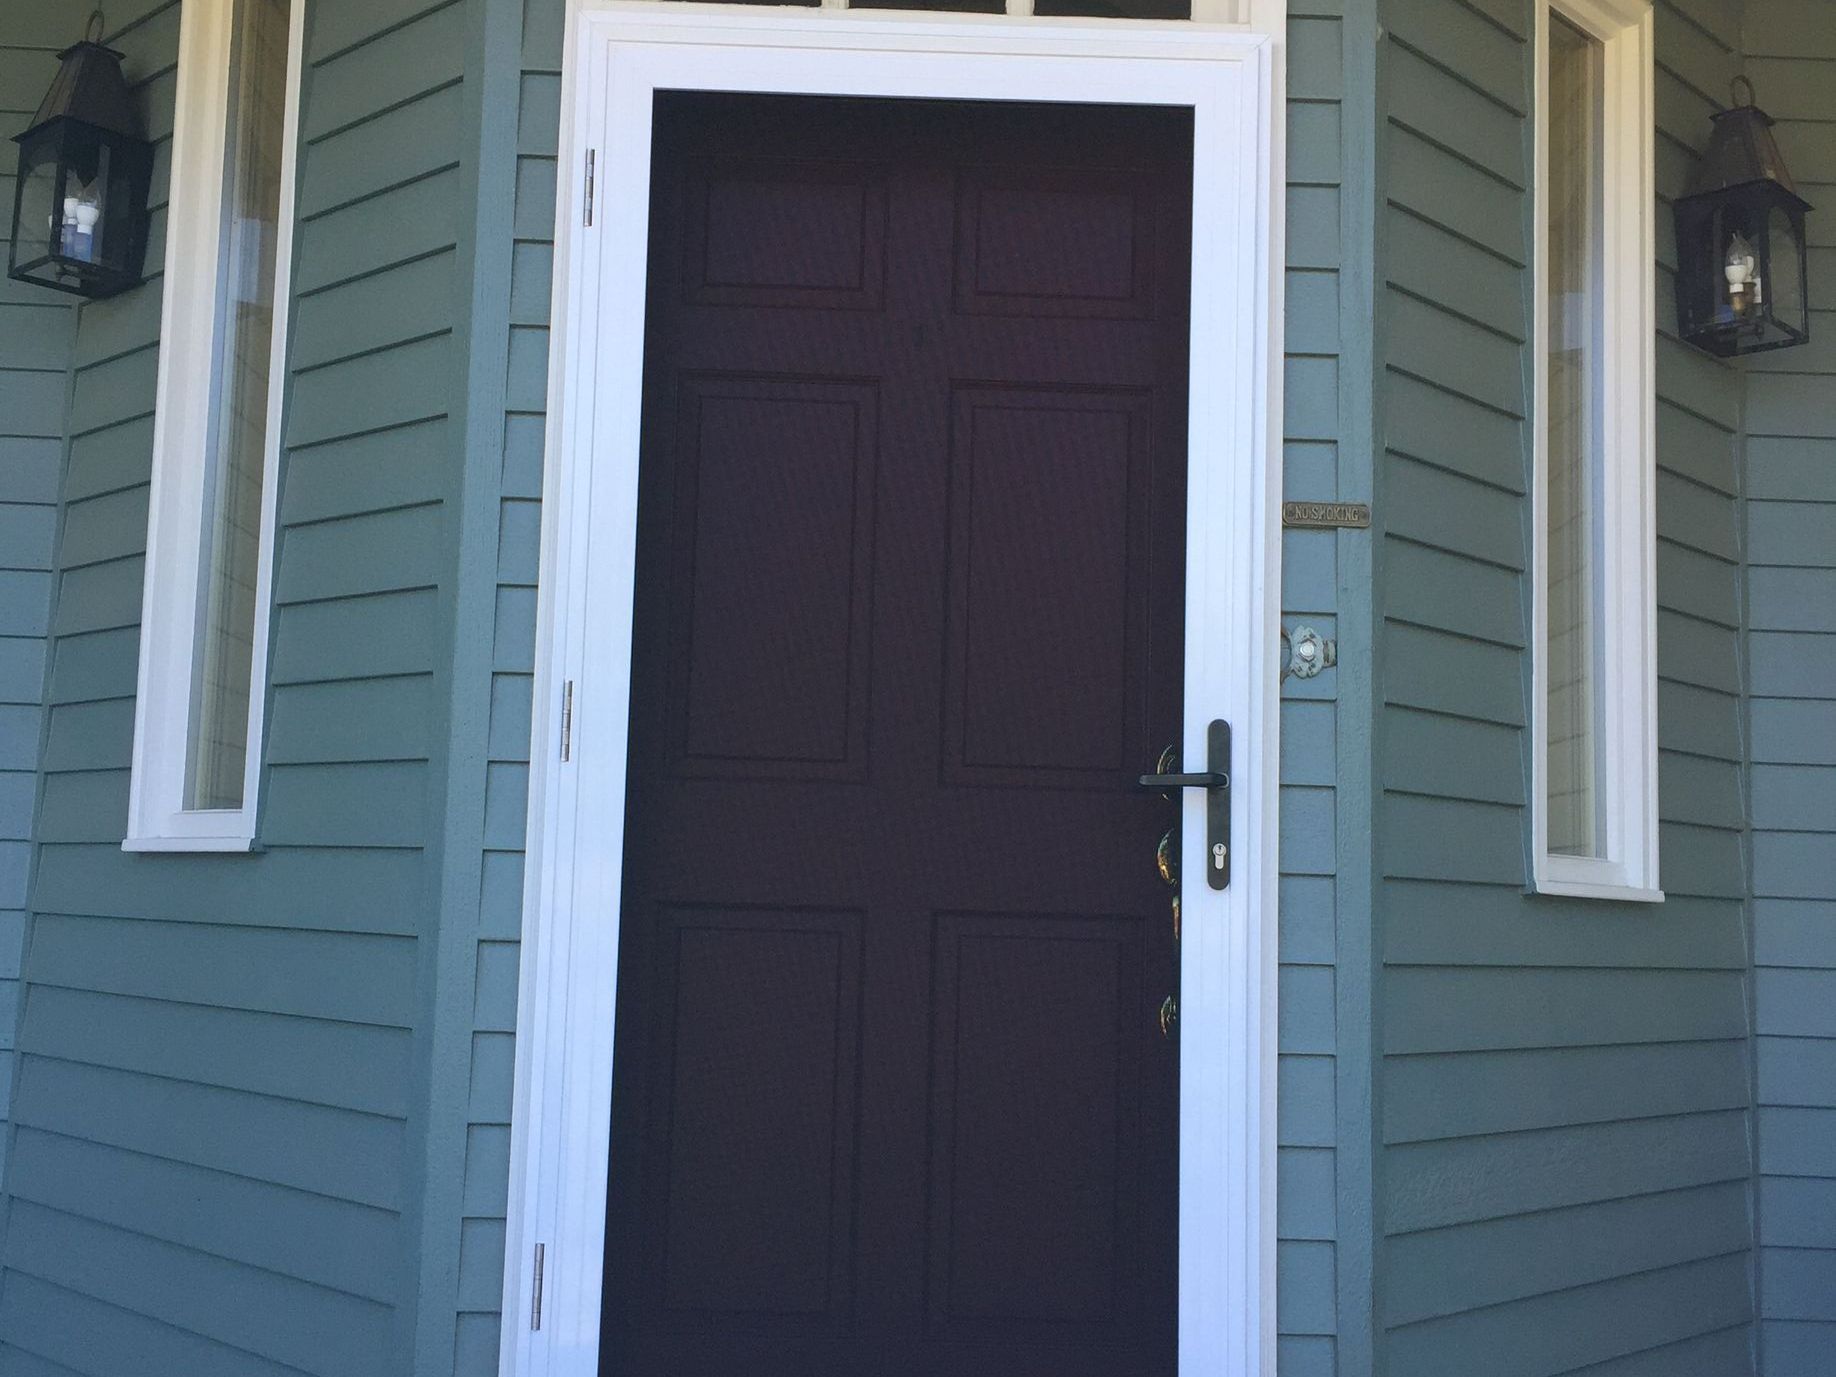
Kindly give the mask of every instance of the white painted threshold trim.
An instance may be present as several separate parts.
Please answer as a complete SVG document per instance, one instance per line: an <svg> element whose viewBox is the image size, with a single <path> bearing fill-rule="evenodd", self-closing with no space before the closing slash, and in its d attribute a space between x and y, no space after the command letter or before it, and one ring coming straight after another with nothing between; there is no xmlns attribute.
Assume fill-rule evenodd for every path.
<svg viewBox="0 0 1836 1377"><path fill-rule="evenodd" d="M1533 466L1531 891L1537 894L1643 903L1662 903L1659 867L1659 769L1657 731L1656 394L1654 15L1651 0L1537 0L1535 30L1535 157ZM1597 494L1600 503L1599 582L1595 597L1599 750L1598 803L1604 822L1604 855L1587 857L1551 853L1548 846L1549 636L1549 356L1552 330L1548 288L1550 119L1549 33L1552 15L1560 15L1600 43L1602 68L1601 171L1602 417Z"/></svg>
<svg viewBox="0 0 1836 1377"><path fill-rule="evenodd" d="M257 825L285 387L306 4L291 6L264 455L242 807L232 809L188 809L184 805L209 508L209 457L220 388L219 344L226 149L236 5L230 0L196 0L183 6L180 23L146 554L127 830L122 849L132 852L245 852L254 848Z"/></svg>
<svg viewBox="0 0 1836 1377"><path fill-rule="evenodd" d="M1209 720L1221 716L1235 725L1233 821L1240 865L1230 890L1187 886L1182 958L1180 1112L1179 1366L1182 1377L1272 1377L1275 1365L1276 886L1283 158L1278 35L1207 25L570 0L565 49L527 844L500 1371L506 1377L597 1377L623 837L653 92L663 89L1181 105L1195 110L1195 142L1184 752L1202 760ZM1185 855L1203 855L1203 797L1191 790L1182 817ZM571 760L560 757L561 698L572 683ZM589 149L596 165L593 224L585 225L584 170Z"/></svg>

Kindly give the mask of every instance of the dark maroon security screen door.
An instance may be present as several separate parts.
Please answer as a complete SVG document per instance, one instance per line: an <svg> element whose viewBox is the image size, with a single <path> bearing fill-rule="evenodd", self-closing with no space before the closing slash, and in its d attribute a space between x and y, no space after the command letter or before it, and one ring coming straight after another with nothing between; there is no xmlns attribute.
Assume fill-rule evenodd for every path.
<svg viewBox="0 0 1836 1377"><path fill-rule="evenodd" d="M1176 935L1154 853L1176 805L1131 786L1177 732L1181 714L1191 137L1188 111L679 94L657 104L629 770L601 1370L608 1377L1170 1377L1175 1370L1177 1053L1155 1017L1176 981Z"/></svg>

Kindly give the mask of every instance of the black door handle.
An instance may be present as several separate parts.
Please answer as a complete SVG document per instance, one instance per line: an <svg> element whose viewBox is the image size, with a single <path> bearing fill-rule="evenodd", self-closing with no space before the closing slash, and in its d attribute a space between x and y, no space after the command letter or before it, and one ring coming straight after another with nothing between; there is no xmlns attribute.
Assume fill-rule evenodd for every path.
<svg viewBox="0 0 1836 1377"><path fill-rule="evenodd" d="M1228 886L1230 877L1230 782L1231 729L1228 723L1220 719L1212 721L1208 729L1208 770L1201 773L1152 773L1139 776L1139 786L1148 789L1204 788L1207 792L1207 825L1205 871L1211 889L1222 890Z"/></svg>
<svg viewBox="0 0 1836 1377"><path fill-rule="evenodd" d="M1163 790L1186 787L1217 788L1228 787L1228 776L1223 773L1201 773L1147 774L1139 776L1139 784L1142 788Z"/></svg>

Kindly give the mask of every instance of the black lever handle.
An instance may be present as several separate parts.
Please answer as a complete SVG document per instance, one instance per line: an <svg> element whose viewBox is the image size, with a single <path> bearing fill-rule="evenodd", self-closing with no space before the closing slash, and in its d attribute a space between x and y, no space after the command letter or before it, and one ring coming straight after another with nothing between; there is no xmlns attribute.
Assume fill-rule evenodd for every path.
<svg viewBox="0 0 1836 1377"><path fill-rule="evenodd" d="M1139 786L1147 789L1204 788L1207 792L1207 853L1204 869L1211 888L1221 890L1227 887L1230 879L1230 781L1231 733L1229 724L1220 719L1209 724L1207 744L1210 770L1200 773L1152 773L1139 776ZM1163 756L1163 764L1172 764L1171 760Z"/></svg>
<svg viewBox="0 0 1836 1377"><path fill-rule="evenodd" d="M1139 785L1144 788L1161 790L1186 787L1209 788L1219 788L1228 787L1228 776L1221 773L1200 773L1146 774L1139 776Z"/></svg>

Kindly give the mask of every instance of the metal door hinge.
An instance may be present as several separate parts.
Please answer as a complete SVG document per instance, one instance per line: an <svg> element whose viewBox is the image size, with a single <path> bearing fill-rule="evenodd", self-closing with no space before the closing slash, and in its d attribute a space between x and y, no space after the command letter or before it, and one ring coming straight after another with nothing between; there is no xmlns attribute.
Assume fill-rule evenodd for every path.
<svg viewBox="0 0 1836 1377"><path fill-rule="evenodd" d="M571 757L571 742L573 711L574 687L573 681L569 680L564 683L561 722L560 759L564 762L569 761Z"/></svg>
<svg viewBox="0 0 1836 1377"><path fill-rule="evenodd" d="M541 1327L544 1275L545 1245L537 1242L534 1249L532 1292L531 1327L532 1331L539 1331Z"/></svg>
<svg viewBox="0 0 1836 1377"><path fill-rule="evenodd" d="M586 151L584 195L584 226L591 227L594 222L595 175L596 159L596 150L590 149Z"/></svg>

